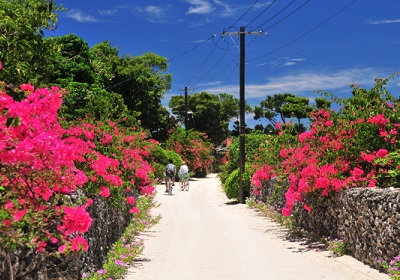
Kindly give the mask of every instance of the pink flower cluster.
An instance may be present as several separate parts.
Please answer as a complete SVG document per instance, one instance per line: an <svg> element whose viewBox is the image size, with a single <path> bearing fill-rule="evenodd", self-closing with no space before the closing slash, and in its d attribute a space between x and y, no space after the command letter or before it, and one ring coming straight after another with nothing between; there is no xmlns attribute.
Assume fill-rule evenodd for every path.
<svg viewBox="0 0 400 280"><path fill-rule="evenodd" d="M144 141L145 135L137 132L127 135L112 123L94 125L87 122L81 122L67 129L63 128L58 121L58 113L64 92L56 87L35 89L32 85L24 84L20 89L27 92L27 98L19 102L4 92L0 92L0 166L2 170L0 177L0 184L4 189L0 194L0 201L6 201L0 208L0 232L5 233L0 242L2 249L21 244L31 236L37 236L29 242L43 252L47 242L58 243L60 252L66 253L70 251L87 250L88 244L81 235L91 227L92 220L85 208L94 202L90 199L84 205L68 205L69 199L61 199L80 188L93 194L108 198L115 194L125 202L124 191L132 189L123 187L134 183L131 188L137 188L147 195L153 192L150 176L151 169L145 158L154 143ZM102 152L104 145L113 145L115 153L106 155ZM132 207L135 202L135 197L129 196L126 200ZM20 240L13 237L20 236L22 231L25 235ZM135 206L130 212L137 213Z"/></svg>
<svg viewBox="0 0 400 280"><path fill-rule="evenodd" d="M354 154L353 149L354 142L351 140L358 137L356 126L372 126L370 131L378 131L377 137L381 137L384 143L395 143L398 132L398 125L390 122L382 113L364 120L350 121L343 119L332 120L329 112L321 110L312 114L313 122L310 130L299 135L297 144L287 145L280 150L280 164L273 166L264 165L258 168L251 179L257 195L263 180L269 180L272 174L276 174L289 180L290 184L285 196L286 200L286 206L281 213L286 216L290 215L296 202L301 202L307 211L312 212L312 207L304 200L310 193L325 196L332 192L338 192L346 188L355 187L375 187L378 175L386 170L375 162L377 158L384 159L390 154L387 148L381 148L375 151L364 150L358 154Z"/></svg>

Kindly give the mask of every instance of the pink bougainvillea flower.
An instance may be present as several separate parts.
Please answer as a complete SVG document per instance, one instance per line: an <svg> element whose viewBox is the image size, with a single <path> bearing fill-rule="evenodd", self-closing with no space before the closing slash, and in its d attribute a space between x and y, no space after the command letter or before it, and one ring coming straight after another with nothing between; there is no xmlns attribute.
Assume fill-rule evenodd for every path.
<svg viewBox="0 0 400 280"><path fill-rule="evenodd" d="M253 190L253 194L256 196L258 196L260 193L258 188L256 188Z"/></svg>
<svg viewBox="0 0 400 280"><path fill-rule="evenodd" d="M3 67L2 62L0 60L0 71Z"/></svg>
<svg viewBox="0 0 400 280"><path fill-rule="evenodd" d="M7 228L11 226L12 222L13 221L7 219L3 221L5 225Z"/></svg>
<svg viewBox="0 0 400 280"><path fill-rule="evenodd" d="M71 251L80 251L81 249L85 251L87 251L89 247L87 242L83 237L78 235L79 236L76 236L70 240L71 242Z"/></svg>
<svg viewBox="0 0 400 280"><path fill-rule="evenodd" d="M93 199L92 198L88 198L86 204L88 206L92 205L93 203Z"/></svg>
<svg viewBox="0 0 400 280"><path fill-rule="evenodd" d="M326 121L325 125L329 127L331 127L333 125L333 121L329 120L327 121Z"/></svg>
<svg viewBox="0 0 400 280"><path fill-rule="evenodd" d="M92 220L88 212L86 211L85 206L78 206L74 208L67 206L64 209L64 216L62 220L63 224L58 226L57 225L57 229L64 233L67 236L72 234L76 232L83 233L87 232L90 227L92 223Z"/></svg>
<svg viewBox="0 0 400 280"><path fill-rule="evenodd" d="M155 189L153 186L149 185L144 185L146 186L140 186L141 194L147 196L153 194L153 193Z"/></svg>
<svg viewBox="0 0 400 280"><path fill-rule="evenodd" d="M381 158L385 158L388 154L389 153L388 150L384 149L380 149L376 152L376 156Z"/></svg>
<svg viewBox="0 0 400 280"><path fill-rule="evenodd" d="M7 200L5 204L4 205L5 209L12 209L14 207L14 203L8 200Z"/></svg>
<svg viewBox="0 0 400 280"><path fill-rule="evenodd" d="M111 194L109 188L105 187L106 186L101 186L100 189L99 194L103 197L108 198L110 195Z"/></svg>
<svg viewBox="0 0 400 280"><path fill-rule="evenodd" d="M375 155L371 154L361 154L361 158L366 161L369 162L370 162L374 161L375 157Z"/></svg>
<svg viewBox="0 0 400 280"><path fill-rule="evenodd" d="M37 245L37 251L40 252L44 252L45 250L45 246L46 248L47 244L45 241L40 241Z"/></svg>
<svg viewBox="0 0 400 280"><path fill-rule="evenodd" d="M33 86L30 84L22 84L21 86L20 84L20 89L26 91L28 91L32 93L34 92L34 86Z"/></svg>
<svg viewBox="0 0 400 280"><path fill-rule="evenodd" d="M58 251L61 253L65 253L66 251L67 246L66 245L62 245L58 247Z"/></svg>
<svg viewBox="0 0 400 280"><path fill-rule="evenodd" d="M20 210L16 212L13 217L14 221L16 221L23 220L21 219L25 216L26 212L25 210Z"/></svg>
<svg viewBox="0 0 400 280"><path fill-rule="evenodd" d="M54 237L51 237L50 240L51 243L56 244L58 241L58 239Z"/></svg>
<svg viewBox="0 0 400 280"><path fill-rule="evenodd" d="M135 203L135 198L136 197L130 196L126 198L126 200L129 204L134 205Z"/></svg>
<svg viewBox="0 0 400 280"><path fill-rule="evenodd" d="M311 207L307 204L304 204L304 209L308 211L310 214L312 211Z"/></svg>
<svg viewBox="0 0 400 280"><path fill-rule="evenodd" d="M134 207L130 209L129 213L134 214L140 214L140 210L138 208Z"/></svg>
<svg viewBox="0 0 400 280"><path fill-rule="evenodd" d="M365 172L361 169L356 167L354 169L349 172L353 175L351 176L354 176L356 178L360 178L364 173Z"/></svg>
<svg viewBox="0 0 400 280"><path fill-rule="evenodd" d="M290 209L286 207L285 206L282 210L282 215L285 216L290 216L291 214L291 209Z"/></svg>

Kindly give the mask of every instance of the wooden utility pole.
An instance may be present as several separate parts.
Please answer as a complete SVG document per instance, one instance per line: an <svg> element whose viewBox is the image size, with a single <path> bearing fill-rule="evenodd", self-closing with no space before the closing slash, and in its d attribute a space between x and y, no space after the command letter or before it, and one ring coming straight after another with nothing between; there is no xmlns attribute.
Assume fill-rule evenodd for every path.
<svg viewBox="0 0 400 280"><path fill-rule="evenodd" d="M186 85L184 88L185 107L185 118L184 123L185 121L185 125L186 137L188 134L188 89Z"/></svg>
<svg viewBox="0 0 400 280"><path fill-rule="evenodd" d="M240 168L239 179L239 203L245 204L244 190L243 183L243 175L245 171L245 35L260 35L260 32L246 32L245 27L241 26L239 32L226 32L221 35L239 35L240 43L240 86L239 84L240 92L240 107L239 105L240 113L239 121L240 149L240 155L239 164Z"/></svg>

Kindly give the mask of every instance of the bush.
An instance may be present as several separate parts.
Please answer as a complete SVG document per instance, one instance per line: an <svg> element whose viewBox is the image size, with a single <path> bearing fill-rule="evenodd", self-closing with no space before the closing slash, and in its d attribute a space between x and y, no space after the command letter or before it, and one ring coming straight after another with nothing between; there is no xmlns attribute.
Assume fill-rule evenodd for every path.
<svg viewBox="0 0 400 280"><path fill-rule="evenodd" d="M164 148L167 150L172 150L181 156L181 161L174 161L174 164L178 166L182 163L182 159L186 161L190 171L194 171L195 172L194 176L197 177L201 176L203 177L212 170L214 159L214 146L207 137L204 133L193 131L186 132L183 128L177 128L170 136L168 140L164 144Z"/></svg>
<svg viewBox="0 0 400 280"><path fill-rule="evenodd" d="M240 174L240 170L239 168L235 170L228 176L223 185L223 188L226 195L229 199L235 199L239 200L239 188L240 182L239 178ZM250 165L246 163L245 167L245 171L242 178L243 185L244 191L245 196L248 197L250 192L250 180L251 176L250 169Z"/></svg>

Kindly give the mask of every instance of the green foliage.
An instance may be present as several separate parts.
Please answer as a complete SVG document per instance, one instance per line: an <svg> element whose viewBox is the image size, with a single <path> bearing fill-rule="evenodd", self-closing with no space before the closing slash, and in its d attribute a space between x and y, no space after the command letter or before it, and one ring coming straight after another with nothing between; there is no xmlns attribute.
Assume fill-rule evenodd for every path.
<svg viewBox="0 0 400 280"><path fill-rule="evenodd" d="M79 83L71 82L66 86L67 92L64 97L62 106L60 112L60 116L68 120L84 119L88 118L94 120L102 121L109 120L122 124L126 127L139 126L137 119L138 115L128 111L128 109L122 98L119 94L109 92L99 88L94 85L90 86L85 83Z"/></svg>
<svg viewBox="0 0 400 280"><path fill-rule="evenodd" d="M214 160L214 146L204 134L199 132L193 131L186 131L182 128L178 127L170 136L163 146L166 150L170 150L174 151L181 156L182 159L186 161L190 171L194 172L194 176L199 177L203 177L207 175L212 169L213 164Z"/></svg>
<svg viewBox="0 0 400 280"><path fill-rule="evenodd" d="M224 184L226 179L228 178L233 171L239 168L240 152L240 137L234 137L231 145L226 159L227 161L223 164L222 168L222 172L219 174L222 184ZM245 154L246 162L253 162L255 157L256 159L260 148L265 146L266 140L272 137L270 136L256 131L245 135Z"/></svg>
<svg viewBox="0 0 400 280"><path fill-rule="evenodd" d="M377 262L382 268L390 277L390 279L395 280L400 280L400 255L398 255L388 262L387 261L377 260Z"/></svg>
<svg viewBox="0 0 400 280"><path fill-rule="evenodd" d="M269 96L264 100L260 102L260 106L255 106L254 111L254 119L259 120L257 119L263 118L267 119L272 125L274 129L272 131L270 126L271 132L275 131L275 127L279 122L286 123L286 119L291 119L297 123L296 131L302 132L306 130L301 123L302 119L308 118L311 111L315 110L315 107L309 105L309 99L304 97L300 97L289 93L282 94L276 94L273 96ZM317 108L329 108L331 102L330 102L323 98L319 98L316 102Z"/></svg>
<svg viewBox="0 0 400 280"><path fill-rule="evenodd" d="M81 83L85 83L90 85L95 82L95 77L92 69L88 43L83 39L73 34L70 34L58 37L50 37L45 40L47 45L52 48L54 52L54 56L51 69L48 74L50 82L58 85L61 87L67 87L68 84L72 82Z"/></svg>
<svg viewBox="0 0 400 280"><path fill-rule="evenodd" d="M187 102L188 103L187 110L191 112L188 116L188 125L187 129L193 129L205 133L210 139L212 143L219 144L228 137L228 125L232 117L238 116L239 108L239 101L229 94L223 93L217 96L206 92L197 93L188 95ZM186 115L185 96L173 96L170 101L169 106L174 114L177 116L177 120L183 125Z"/></svg>
<svg viewBox="0 0 400 280"><path fill-rule="evenodd" d="M223 185L223 189L227 197L226 198L239 200L239 181L240 170L236 169L227 177L224 184ZM245 164L245 171L243 174L242 180L244 193L248 195L250 192L250 185L251 173L251 169L249 164Z"/></svg>
<svg viewBox="0 0 400 280"><path fill-rule="evenodd" d="M110 41L104 41L100 43L95 45L89 50L91 61L92 68L96 78L96 83L97 83L105 88L109 87L112 91L113 81L117 73L115 72L119 62L119 51L116 47L112 47Z"/></svg>
<svg viewBox="0 0 400 280"><path fill-rule="evenodd" d="M155 167L155 173L154 171L155 177L159 179L157 180L162 180L163 177L164 179L164 169L168 162L169 157L170 155L172 159L171 153L163 149L160 145L156 145L154 150L151 152L151 156L153 163Z"/></svg>
<svg viewBox="0 0 400 280"><path fill-rule="evenodd" d="M0 72L0 79L9 83L17 85L28 82L35 84L42 80L48 71L47 69L52 62L49 58L51 52L43 42L44 29L52 29L57 24L59 11L63 10L62 5L56 5L53 1L43 0L0 0L0 28L1 32L0 41L0 60L3 64L3 68Z"/></svg>
<svg viewBox="0 0 400 280"><path fill-rule="evenodd" d="M107 69L104 77L115 77L110 80L104 82L108 89L120 94L123 98L125 103L130 111L139 112L139 119L143 128L149 131L154 139L159 140L161 136L166 134L168 130L172 128L174 124L171 121L167 109L161 103L163 97L166 91L171 88L172 76L170 73L166 73L168 66L167 59L153 53L146 53L142 55L134 57L124 55L119 59L111 73ZM101 55L105 55L105 61L115 59L114 53L102 52L96 51L96 62L102 59Z"/></svg>
<svg viewBox="0 0 400 280"><path fill-rule="evenodd" d="M324 239L324 243L325 241L328 250L332 252L335 256L341 256L345 254L346 252L346 245L343 240L337 238L327 237L325 238Z"/></svg>

